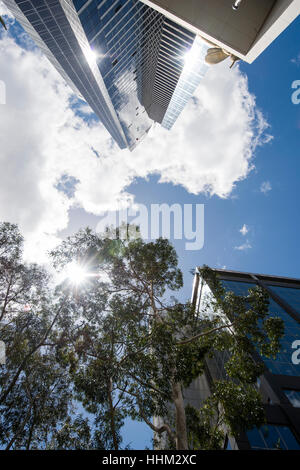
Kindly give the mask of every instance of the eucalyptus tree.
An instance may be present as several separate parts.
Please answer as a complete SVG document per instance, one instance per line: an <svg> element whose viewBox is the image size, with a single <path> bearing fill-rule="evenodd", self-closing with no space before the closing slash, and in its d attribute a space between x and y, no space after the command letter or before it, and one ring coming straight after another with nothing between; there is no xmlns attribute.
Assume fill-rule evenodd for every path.
<svg viewBox="0 0 300 470"><path fill-rule="evenodd" d="M111 268L110 260L118 246L110 241L102 239L87 229L76 234L62 243L52 254L54 265L58 271L64 271L70 267L78 271L82 270L86 275L83 283L79 283L75 276L69 290L73 298L68 303L68 314L62 326L62 334L57 349L59 360L67 365L71 362L73 366L71 372L77 399L81 400L86 410L94 416L92 441L91 445L101 449L119 449L122 444L122 439L120 430L127 415L122 393L118 392L124 385L124 374L119 365L123 354L122 347L123 343L126 339L126 328L129 324L112 313L112 303L116 301L115 295L120 292L111 283L108 274Z"/></svg>
<svg viewBox="0 0 300 470"><path fill-rule="evenodd" d="M44 448L49 437L53 435L68 416L70 405L70 378L68 372L60 364L56 356L57 350L53 346L61 336L59 322L63 323L63 316L67 308L68 292L63 297L55 296L48 274L44 269L34 264L23 263L23 240L16 225L1 222L0 227L0 339L5 345L5 363L0 366L0 439L1 447L9 449L26 448Z"/></svg>
<svg viewBox="0 0 300 470"><path fill-rule="evenodd" d="M192 304L178 302L169 294L180 289L183 283L175 250L167 240L161 239L148 243L140 239L110 239L111 231L103 235L98 235L87 229L66 240L52 255L56 266L61 268L69 263L76 262L85 272L84 282L77 285L72 300L73 309L80 317L80 321L74 327L65 344L74 364L73 372L74 382L79 398L88 411L94 413L101 424L101 432L111 436L110 448L119 449L121 440L120 431L124 418L129 416L133 419L142 420L150 426L161 442L162 435L167 437L163 440L169 448L184 449L220 448L224 439L224 425L233 435L264 423L264 413L260 395L255 388L256 380L263 371L263 366L253 361L253 355L257 350L266 356L275 355L279 349L283 326L280 318L268 318L268 296L260 289L252 289L247 296L241 297L225 291L209 268L203 267L202 274L213 287L215 295L208 300L200 319L196 316ZM227 361L225 367L226 377L214 384L212 394L198 410L184 403L184 391L204 370L205 360L217 352L226 353ZM153 416L160 417L154 425Z"/></svg>

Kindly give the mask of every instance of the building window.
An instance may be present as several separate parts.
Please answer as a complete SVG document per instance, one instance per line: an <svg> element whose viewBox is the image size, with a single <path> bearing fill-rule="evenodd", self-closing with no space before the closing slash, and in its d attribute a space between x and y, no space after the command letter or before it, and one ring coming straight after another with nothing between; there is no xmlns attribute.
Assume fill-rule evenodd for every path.
<svg viewBox="0 0 300 470"><path fill-rule="evenodd" d="M86 0L73 0L74 5L77 11L79 11L83 5L88 1Z"/></svg>
<svg viewBox="0 0 300 470"><path fill-rule="evenodd" d="M280 297L287 303L297 312L300 314L300 290L299 288L289 287L279 286L269 285L270 288Z"/></svg>
<svg viewBox="0 0 300 470"><path fill-rule="evenodd" d="M251 447L254 450L268 449L279 450L300 450L300 445L297 441L294 435L291 431L289 427L281 425L265 425L258 429L256 427L252 430L247 432L247 436Z"/></svg>
<svg viewBox="0 0 300 470"><path fill-rule="evenodd" d="M292 355L293 351L292 347L292 343L300 337L300 324L293 318L278 304L271 298L269 298L269 315L279 317L284 321L284 335L281 341L281 348L280 352L275 359L263 357L266 366L271 373L276 375L299 376L300 374L300 370L299 366L292 363ZM244 296L248 295L248 288L257 286L253 283L244 282L240 281L222 280L223 286L228 291L233 291L236 295L240 295ZM294 301L289 303L295 307L296 305L296 301L299 297L300 289L288 289L283 287L284 296L281 291L280 295L288 302L288 294ZM271 287L276 291L279 288L277 288Z"/></svg>
<svg viewBox="0 0 300 470"><path fill-rule="evenodd" d="M228 436L227 434L224 442L224 450L232 450Z"/></svg>
<svg viewBox="0 0 300 470"><path fill-rule="evenodd" d="M284 392L286 396L290 402L293 406L293 407L300 408L300 391L293 390L289 390L285 389Z"/></svg>

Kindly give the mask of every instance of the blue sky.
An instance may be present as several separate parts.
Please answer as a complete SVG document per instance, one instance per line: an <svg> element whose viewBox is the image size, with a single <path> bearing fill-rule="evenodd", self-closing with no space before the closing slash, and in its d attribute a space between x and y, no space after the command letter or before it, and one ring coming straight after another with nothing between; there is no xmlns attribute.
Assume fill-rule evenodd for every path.
<svg viewBox="0 0 300 470"><path fill-rule="evenodd" d="M295 277L300 277L299 248L300 105L292 104L292 82L300 79L299 17L251 64L241 63L229 72L227 62L217 67L200 87L195 101L179 119L173 130L167 135L157 128L133 153L119 151L84 103L76 100L57 74L11 19L7 18L10 28L10 34L2 32L0 42L0 78L7 84L7 105L0 105L1 135L0 219L19 223L28 243L26 252L29 259L45 261L45 252L63 237L86 225L96 227L104 210L114 210L118 201L129 205L134 202L147 205L160 203L205 204L204 247L197 251L186 251L185 240L174 240L186 286L177 296L182 300L191 298L192 279L189 271L197 265L207 264L212 267ZM129 423L126 429L126 441L132 441L135 448L142 447L152 433Z"/></svg>
<svg viewBox="0 0 300 470"><path fill-rule="evenodd" d="M268 132L274 137L270 142L257 148L252 161L255 167L244 180L238 182L227 199L203 194L195 195L189 193L181 186L170 183L158 183L160 177L152 174L146 182L144 178L138 178L126 189L135 196L136 203L146 204L149 209L151 204L205 204L205 240L203 249L196 251L186 251L184 241L172 240L178 253L180 265L185 275L185 287L180 294L180 298L189 298L191 293L192 277L188 272L197 265L208 264L209 266L237 270L295 277L300 277L299 236L300 225L299 216L300 136L300 105L293 104L291 98L293 90L291 86L292 82L300 78L300 61L294 61L299 53L299 46L295 40L300 24L300 17L266 50L253 64L240 63L240 68L248 77L249 90L255 95L257 107L262 111L269 124ZM96 225L99 219L85 215L82 210L78 210L78 214L74 215L73 228L77 227L78 219ZM244 236L240 231L244 224L248 231Z"/></svg>
<svg viewBox="0 0 300 470"><path fill-rule="evenodd" d="M185 251L183 242L174 241L187 284L183 294L189 297L191 290L192 278L187 271L197 265L207 264L213 267L225 267L229 269L295 277L300 277L299 235L300 227L299 212L300 140L300 105L293 104L291 100L291 83L300 78L300 64L293 61L299 53L299 45L296 40L300 24L300 17L290 27L252 64L240 63L240 68L248 77L249 89L256 97L257 106L261 109L270 126L269 133L274 137L269 143L257 149L253 161L255 167L246 179L237 183L229 198L223 199L216 196L194 195L188 194L183 188L169 184L157 185L157 177L151 177L148 182L140 180L129 188L140 202L175 203L205 204L205 241L203 249L199 252ZM240 234L240 230L245 223L249 232L245 235ZM245 245L252 246L243 250L234 249ZM265 186L267 191L261 192Z"/></svg>

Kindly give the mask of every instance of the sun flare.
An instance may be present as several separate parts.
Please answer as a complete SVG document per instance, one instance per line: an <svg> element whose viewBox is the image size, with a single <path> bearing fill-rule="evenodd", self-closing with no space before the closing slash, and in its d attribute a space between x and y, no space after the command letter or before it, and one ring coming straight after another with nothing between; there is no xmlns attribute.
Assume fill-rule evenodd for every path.
<svg viewBox="0 0 300 470"><path fill-rule="evenodd" d="M65 267L63 275L64 279L68 280L71 283L77 285L82 284L86 279L88 275L87 271L81 266L75 262L71 262Z"/></svg>
<svg viewBox="0 0 300 470"><path fill-rule="evenodd" d="M90 48L87 48L85 51L85 56L90 65L96 62L98 57L98 55L96 51Z"/></svg>

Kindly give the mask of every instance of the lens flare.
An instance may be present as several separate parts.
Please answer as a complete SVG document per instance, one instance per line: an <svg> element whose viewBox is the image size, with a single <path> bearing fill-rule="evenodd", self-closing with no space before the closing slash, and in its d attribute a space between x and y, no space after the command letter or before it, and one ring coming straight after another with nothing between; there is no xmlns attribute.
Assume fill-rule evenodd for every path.
<svg viewBox="0 0 300 470"><path fill-rule="evenodd" d="M97 52L96 51L89 48L87 48L84 52L86 58L90 65L96 63L98 56Z"/></svg>
<svg viewBox="0 0 300 470"><path fill-rule="evenodd" d="M71 263L67 265L65 269L63 274L65 279L67 279L71 284L78 285L83 283L86 279L88 275L87 271L81 266L75 262L71 262Z"/></svg>

